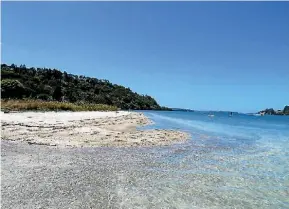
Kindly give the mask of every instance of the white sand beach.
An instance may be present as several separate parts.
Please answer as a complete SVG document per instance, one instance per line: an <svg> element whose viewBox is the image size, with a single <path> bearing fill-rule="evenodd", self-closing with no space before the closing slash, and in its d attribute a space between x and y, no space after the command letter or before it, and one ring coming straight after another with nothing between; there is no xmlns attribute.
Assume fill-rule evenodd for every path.
<svg viewBox="0 0 289 209"><path fill-rule="evenodd" d="M6 113L1 112L2 131L1 138L5 140L20 141L28 142L30 144L34 144L67 147L89 147L112 146L146 146L167 145L184 141L190 137L188 133L172 130L159 130L155 129L147 130L137 130L137 126L143 126L153 123L141 113L121 111L118 112L28 112Z"/></svg>

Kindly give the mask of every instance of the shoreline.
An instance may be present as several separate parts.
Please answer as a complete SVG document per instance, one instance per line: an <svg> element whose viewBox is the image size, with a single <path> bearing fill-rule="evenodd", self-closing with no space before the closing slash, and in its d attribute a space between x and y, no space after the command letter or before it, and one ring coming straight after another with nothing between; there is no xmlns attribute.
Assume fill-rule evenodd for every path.
<svg viewBox="0 0 289 209"><path fill-rule="evenodd" d="M154 124L153 122L142 113L134 112L118 111L120 112L35 112L1 113L2 132L1 139L3 140L28 142L26 143L31 144L64 147L128 147L139 146L144 147L169 145L186 141L190 136L188 133L174 130L163 130L157 129L137 130L138 127Z"/></svg>

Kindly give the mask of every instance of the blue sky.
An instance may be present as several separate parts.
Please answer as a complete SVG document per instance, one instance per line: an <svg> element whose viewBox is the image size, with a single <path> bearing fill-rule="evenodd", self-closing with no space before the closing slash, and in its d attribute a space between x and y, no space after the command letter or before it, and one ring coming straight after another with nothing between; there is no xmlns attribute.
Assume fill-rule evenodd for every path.
<svg viewBox="0 0 289 209"><path fill-rule="evenodd" d="M289 2L2 2L2 63L26 64L26 66L55 68L75 74L107 79L114 83L126 86L139 93L152 95L161 105L172 107L179 107L203 110L227 110L247 112L253 112L267 107L282 108L289 102Z"/></svg>

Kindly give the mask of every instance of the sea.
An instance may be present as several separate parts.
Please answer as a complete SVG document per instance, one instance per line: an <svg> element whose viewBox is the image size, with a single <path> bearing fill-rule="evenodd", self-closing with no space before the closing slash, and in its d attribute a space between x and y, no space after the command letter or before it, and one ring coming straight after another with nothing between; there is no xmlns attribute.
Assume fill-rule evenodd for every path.
<svg viewBox="0 0 289 209"><path fill-rule="evenodd" d="M195 208L199 209L206 208L222 209L229 208L258 208L262 209L269 208L275 209L280 208L289 208L289 117L268 115L260 116L234 113L231 118L227 112L205 112L159 111L141 111L153 121L153 125L142 127L138 129L171 129L189 132L191 136L187 142L166 146L146 148L132 148L127 150L135 159L141 161L124 168L124 173L119 176L120 180L127 179L118 192L121 197L120 208ZM212 113L215 117L207 117Z"/></svg>

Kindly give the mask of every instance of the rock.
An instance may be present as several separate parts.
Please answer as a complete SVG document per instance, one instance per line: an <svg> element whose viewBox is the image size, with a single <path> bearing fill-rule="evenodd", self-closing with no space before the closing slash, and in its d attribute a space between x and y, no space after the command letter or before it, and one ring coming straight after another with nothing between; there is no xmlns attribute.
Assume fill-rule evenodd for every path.
<svg viewBox="0 0 289 209"><path fill-rule="evenodd" d="M275 115L276 113L273 108L269 108L268 110L268 108L264 110L259 112L259 114L263 114L262 113L264 114Z"/></svg>
<svg viewBox="0 0 289 209"><path fill-rule="evenodd" d="M264 110L257 112L260 114L276 115L289 115L289 106L287 106L289 105L285 106L283 110L278 110L276 111L272 108L268 108Z"/></svg>
<svg viewBox="0 0 289 209"><path fill-rule="evenodd" d="M285 115L289 115L289 106L285 106L283 110L283 112Z"/></svg>
<svg viewBox="0 0 289 209"><path fill-rule="evenodd" d="M39 142L28 141L29 146L30 145L34 144L37 145L41 145L52 146L56 146L56 144L45 143Z"/></svg>

